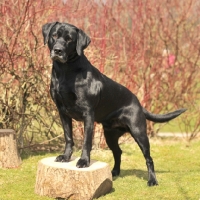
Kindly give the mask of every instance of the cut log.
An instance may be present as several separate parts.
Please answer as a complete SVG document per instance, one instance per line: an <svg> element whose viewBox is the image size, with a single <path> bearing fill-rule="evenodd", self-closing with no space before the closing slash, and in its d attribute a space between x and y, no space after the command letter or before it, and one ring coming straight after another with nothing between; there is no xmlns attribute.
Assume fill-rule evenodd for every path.
<svg viewBox="0 0 200 200"><path fill-rule="evenodd" d="M14 168L19 167L19 166L21 163L21 159L18 153L17 146L16 142L15 131L11 129L0 129L0 168Z"/></svg>
<svg viewBox="0 0 200 200"><path fill-rule="evenodd" d="M76 164L79 158L72 157L71 161L63 163L59 162L55 162L55 157L48 157L50 158L45 158L39 161L38 165L36 181L35 188L36 193L42 196L46 196L54 198L60 198L78 200L89 200L97 198L110 192L112 188L112 177L109 165L103 162L92 160L90 166L87 168L77 168Z"/></svg>

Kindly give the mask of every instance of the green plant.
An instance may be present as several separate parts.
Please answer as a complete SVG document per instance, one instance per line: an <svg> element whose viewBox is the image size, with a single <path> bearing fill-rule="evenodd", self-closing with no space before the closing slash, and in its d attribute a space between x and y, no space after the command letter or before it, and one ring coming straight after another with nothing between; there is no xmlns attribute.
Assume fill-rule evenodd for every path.
<svg viewBox="0 0 200 200"><path fill-rule="evenodd" d="M181 140L171 140L167 139L165 140L151 139L151 153L154 160L156 173L159 185L155 187L147 187L147 173L145 161L139 148L135 142L130 138L128 144L121 145L122 151L123 149L121 172L120 176L114 179L112 192L98 199L103 200L119 200L123 199L128 200L158 200L162 199L167 200L175 199L180 200L200 199L199 186L200 188L200 178L199 174L200 162L199 158L200 144L200 140L193 140L189 145ZM34 189L36 178L37 164L39 160L45 157L55 156L59 153L45 153L47 152L33 153L23 154L23 163L18 169L0 169L0 184L1 188L0 193L0 199L5 200L25 200L29 199L34 200L49 200L52 198L45 197L41 197L34 193ZM91 155L93 160L94 159L109 163L111 169L112 169L113 161L111 150L93 150ZM81 152L78 151L73 155L80 156Z"/></svg>

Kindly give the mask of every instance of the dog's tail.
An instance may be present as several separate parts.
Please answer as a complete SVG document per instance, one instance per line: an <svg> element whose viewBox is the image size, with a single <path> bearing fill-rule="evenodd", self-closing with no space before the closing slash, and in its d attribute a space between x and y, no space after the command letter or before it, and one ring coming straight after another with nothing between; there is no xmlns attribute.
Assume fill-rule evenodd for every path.
<svg viewBox="0 0 200 200"><path fill-rule="evenodd" d="M143 107L143 112L147 120L149 120L155 122L162 123L170 121L170 120L175 118L187 110L188 109L183 109L185 108L177 110L176 111L165 114L154 114L149 112L144 108Z"/></svg>

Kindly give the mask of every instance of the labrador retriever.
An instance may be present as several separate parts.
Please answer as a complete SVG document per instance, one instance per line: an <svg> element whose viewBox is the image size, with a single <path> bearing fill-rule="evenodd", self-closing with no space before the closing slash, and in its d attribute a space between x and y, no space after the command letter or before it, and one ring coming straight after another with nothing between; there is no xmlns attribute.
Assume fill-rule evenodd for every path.
<svg viewBox="0 0 200 200"><path fill-rule="evenodd" d="M50 90L51 96L57 107L63 127L66 144L64 154L60 155L56 158L56 162L67 162L71 159L73 145L74 145L72 133L72 119L84 122L84 139L81 156L76 165L79 169L90 166L90 153L92 146L93 129L95 121L102 124L107 145L112 151L115 163L111 175L116 176L120 174L121 155L122 151L118 144L118 140L125 132L129 132L139 146L145 158L148 171L148 185L153 186L158 184L155 173L153 161L150 155L150 146L146 131L146 119L158 123L166 122L178 116L187 109L180 109L167 114L152 114L140 105L139 101L135 95L125 87L109 78L103 74L89 62L84 54L84 50L90 43L90 38L80 29L68 23L53 22L43 25L42 30L45 45L47 42L50 52L50 56L53 62Z"/></svg>

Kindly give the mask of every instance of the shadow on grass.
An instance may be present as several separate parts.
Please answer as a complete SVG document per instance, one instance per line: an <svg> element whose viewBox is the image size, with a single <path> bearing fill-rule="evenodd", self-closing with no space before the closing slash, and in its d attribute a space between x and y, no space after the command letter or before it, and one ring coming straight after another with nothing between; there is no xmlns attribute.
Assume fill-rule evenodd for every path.
<svg viewBox="0 0 200 200"><path fill-rule="evenodd" d="M21 159L24 160L31 158L29 157L38 156L44 156L51 153L54 154L54 152L56 156L56 154L59 155L60 153L61 152L53 151L23 151L20 155Z"/></svg>
<svg viewBox="0 0 200 200"><path fill-rule="evenodd" d="M133 176L135 176L139 178L139 179L143 179L148 181L148 174L147 170L134 169L130 170L124 170L122 169L120 173L120 177ZM156 171L156 174L161 173L166 173L169 171ZM116 177L115 176L113 180L115 180L118 178Z"/></svg>
<svg viewBox="0 0 200 200"><path fill-rule="evenodd" d="M105 196L114 192L115 192L115 188L112 188L111 191L104 195L100 196L101 197ZM62 198L58 197L53 200L66 200L66 198ZM98 197L99 198L94 198L96 199L100 198Z"/></svg>

